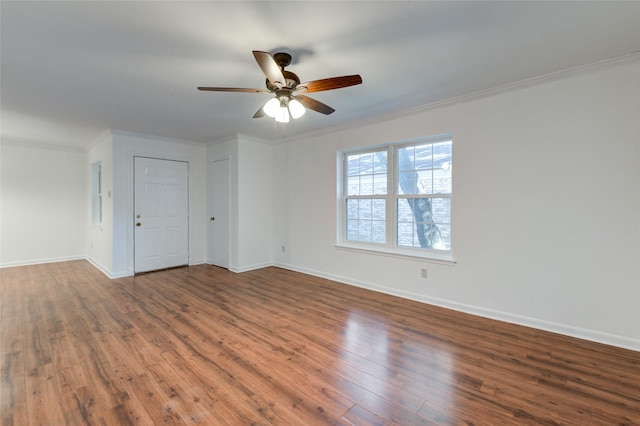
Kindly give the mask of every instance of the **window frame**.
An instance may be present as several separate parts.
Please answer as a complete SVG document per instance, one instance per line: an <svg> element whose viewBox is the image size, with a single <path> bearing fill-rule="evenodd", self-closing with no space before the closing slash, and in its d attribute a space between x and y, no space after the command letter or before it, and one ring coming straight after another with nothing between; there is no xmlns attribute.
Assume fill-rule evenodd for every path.
<svg viewBox="0 0 640 426"><path fill-rule="evenodd" d="M400 194L398 189L399 181L399 175L398 150L402 148L427 144L434 145L440 142L452 141L451 153L453 165L453 136L447 133L382 144L337 151L337 227L336 248L359 252L406 258L416 258L437 263L454 264L452 238L453 230L452 211L453 189L453 169L451 173L451 190L447 193L421 194ZM448 198L451 203L449 213L449 225L451 229L450 245L448 250L402 246L398 246L398 200L409 198ZM347 199L375 199L384 197L386 205L385 226L385 244L381 243L347 240ZM347 157L352 155L387 151L387 194L361 195L348 195Z"/></svg>
<svg viewBox="0 0 640 426"><path fill-rule="evenodd" d="M92 225L97 228L101 228L103 220L103 198L102 189L103 185L102 172L102 161L97 161L91 164L91 197L92 219Z"/></svg>

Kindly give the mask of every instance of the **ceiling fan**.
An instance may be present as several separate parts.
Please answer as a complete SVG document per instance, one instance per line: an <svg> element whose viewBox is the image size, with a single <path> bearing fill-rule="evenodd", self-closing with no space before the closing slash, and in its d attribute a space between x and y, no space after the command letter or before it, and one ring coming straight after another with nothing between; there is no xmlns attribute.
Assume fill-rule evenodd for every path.
<svg viewBox="0 0 640 426"><path fill-rule="evenodd" d="M295 119L303 115L306 108L327 115L332 113L336 110L325 104L303 94L336 89L357 85L362 83L361 75L350 75L317 80L301 83L298 75L283 69L291 63L292 58L290 54L282 52L276 53L272 56L269 52L253 51L253 55L266 77L266 89L237 88L223 87L197 87L202 91L241 92L248 93L271 93L276 96L270 100L254 114L253 118L259 118L267 115L282 123L288 122L290 116Z"/></svg>

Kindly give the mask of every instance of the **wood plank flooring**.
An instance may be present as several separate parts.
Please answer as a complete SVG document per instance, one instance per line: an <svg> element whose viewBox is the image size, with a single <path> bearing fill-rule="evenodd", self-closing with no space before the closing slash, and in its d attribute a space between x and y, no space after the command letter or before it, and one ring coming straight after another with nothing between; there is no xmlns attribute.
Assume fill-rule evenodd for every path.
<svg viewBox="0 0 640 426"><path fill-rule="evenodd" d="M0 269L0 360L1 364L0 405L1 425L150 425L159 424L262 425L521 425L640 425L640 353L467 315L276 268L236 274L208 265L169 270L111 281L85 261Z"/></svg>

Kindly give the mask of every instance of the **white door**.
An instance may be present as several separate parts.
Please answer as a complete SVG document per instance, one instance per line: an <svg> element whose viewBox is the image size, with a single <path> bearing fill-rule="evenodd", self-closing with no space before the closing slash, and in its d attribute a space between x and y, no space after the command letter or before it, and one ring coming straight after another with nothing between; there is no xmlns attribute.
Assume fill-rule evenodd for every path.
<svg viewBox="0 0 640 426"><path fill-rule="evenodd" d="M229 268L229 246L230 236L229 227L230 223L229 218L229 159L223 159L214 161L210 163L210 196L209 209L210 213L209 218L209 262L214 265L226 268Z"/></svg>
<svg viewBox="0 0 640 426"><path fill-rule="evenodd" d="M187 265L188 261L188 163L184 162L134 157L134 269L136 273Z"/></svg>

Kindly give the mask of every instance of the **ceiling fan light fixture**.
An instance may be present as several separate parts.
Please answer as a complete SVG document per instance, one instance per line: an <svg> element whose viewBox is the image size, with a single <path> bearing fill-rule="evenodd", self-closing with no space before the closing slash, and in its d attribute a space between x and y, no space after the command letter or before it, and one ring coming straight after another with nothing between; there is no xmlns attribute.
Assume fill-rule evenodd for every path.
<svg viewBox="0 0 640 426"><path fill-rule="evenodd" d="M276 122L284 123L288 123L289 121L289 111L284 101L282 101L281 105L278 109L275 119Z"/></svg>
<svg viewBox="0 0 640 426"><path fill-rule="evenodd" d="M271 99L264 105L263 109L264 113L270 117L275 118L277 115L279 111L280 107L280 103L279 99L275 97Z"/></svg>
<svg viewBox="0 0 640 426"><path fill-rule="evenodd" d="M288 104L290 114L293 119L297 119L301 117L305 114L306 110L304 106L299 101L295 99L291 99Z"/></svg>

